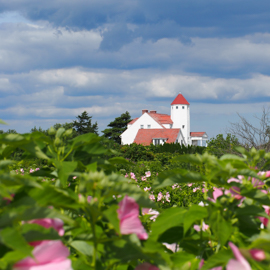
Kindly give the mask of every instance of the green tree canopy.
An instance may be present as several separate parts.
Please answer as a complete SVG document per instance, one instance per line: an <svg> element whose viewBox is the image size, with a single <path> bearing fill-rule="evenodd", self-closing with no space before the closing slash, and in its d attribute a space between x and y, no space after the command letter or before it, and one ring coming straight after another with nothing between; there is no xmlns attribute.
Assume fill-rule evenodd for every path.
<svg viewBox="0 0 270 270"><path fill-rule="evenodd" d="M206 150L208 153L216 155L218 157L219 157L225 154L231 153L236 154L235 150L234 149L235 147L240 145L240 144L237 138L233 135L229 133L226 136L226 138L223 137L223 134L219 134L215 137L217 138L211 138L208 142L208 144Z"/></svg>
<svg viewBox="0 0 270 270"><path fill-rule="evenodd" d="M130 115L128 111L127 111L124 113L120 115L122 116L115 118L115 120L109 123L108 126L109 128L106 129L102 131L102 132L106 138L113 140L118 143L120 144L121 143L121 139L119 136L126 130L127 126L128 123L132 120Z"/></svg>
<svg viewBox="0 0 270 270"><path fill-rule="evenodd" d="M73 121L73 127L76 131L78 135L81 135L87 133L94 133L98 135L98 125L96 121L93 125L92 122L92 116L89 116L87 112L85 111L80 115L79 115L76 117L78 121Z"/></svg>

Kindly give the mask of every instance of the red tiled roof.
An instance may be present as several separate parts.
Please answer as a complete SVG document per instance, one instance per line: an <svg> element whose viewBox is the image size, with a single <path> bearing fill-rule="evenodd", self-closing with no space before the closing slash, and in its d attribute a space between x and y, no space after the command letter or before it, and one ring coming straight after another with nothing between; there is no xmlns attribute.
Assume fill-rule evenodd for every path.
<svg viewBox="0 0 270 270"><path fill-rule="evenodd" d="M179 104L183 105L182 104L186 105L190 105L187 100L186 100L182 94L178 94L177 96L171 104L172 105Z"/></svg>
<svg viewBox="0 0 270 270"><path fill-rule="evenodd" d="M131 125L136 122L138 118L136 118L134 119L127 124L130 125Z"/></svg>
<svg viewBox="0 0 270 270"><path fill-rule="evenodd" d="M172 143L175 142L180 131L180 129L139 129L135 138L134 143L139 144L145 145L149 145L151 144L153 139L158 139L158 138L162 139L166 139L167 144L168 143Z"/></svg>
<svg viewBox="0 0 270 270"><path fill-rule="evenodd" d="M172 122L170 115L163 114L153 113L148 113L155 121L162 125L165 124L173 124L173 120Z"/></svg>
<svg viewBox="0 0 270 270"><path fill-rule="evenodd" d="M201 137L206 133L204 132L190 132L190 136L193 137Z"/></svg>

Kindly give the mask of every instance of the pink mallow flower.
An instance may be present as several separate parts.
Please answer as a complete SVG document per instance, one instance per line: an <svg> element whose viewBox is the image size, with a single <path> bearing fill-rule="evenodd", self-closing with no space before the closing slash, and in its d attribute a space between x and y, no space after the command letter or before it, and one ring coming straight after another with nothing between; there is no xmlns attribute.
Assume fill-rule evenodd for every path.
<svg viewBox="0 0 270 270"><path fill-rule="evenodd" d="M151 172L150 171L146 171L148 172L145 172L146 177L150 177L151 176Z"/></svg>
<svg viewBox="0 0 270 270"><path fill-rule="evenodd" d="M236 246L231 242L229 242L229 246L230 246L234 254L235 259L230 259L227 265L226 270L251 270L251 268L248 262L243 256L237 246Z"/></svg>
<svg viewBox="0 0 270 270"><path fill-rule="evenodd" d="M145 262L145 263L139 265L134 269L137 270L160 270L157 266L153 265L152 265L149 263Z"/></svg>
<svg viewBox="0 0 270 270"><path fill-rule="evenodd" d="M18 262L13 266L13 270L54 270L58 269L65 270L72 270L71 261L67 257L69 256L69 252L68 248L64 246L60 240L56 240L52 241L44 241L40 244L34 247L33 252L32 250L33 257L28 257Z"/></svg>
<svg viewBox="0 0 270 270"><path fill-rule="evenodd" d="M141 178L142 181L146 181L146 176L144 176L142 177Z"/></svg>
<svg viewBox="0 0 270 270"><path fill-rule="evenodd" d="M208 230L209 226L210 225L208 225L203 222L202 226L202 229L201 226L199 225L194 225L193 227L197 232L201 231L201 229L203 230L202 231Z"/></svg>
<svg viewBox="0 0 270 270"><path fill-rule="evenodd" d="M149 197L150 200L155 201L155 196L152 194L150 194Z"/></svg>
<svg viewBox="0 0 270 270"><path fill-rule="evenodd" d="M160 192L159 191L157 201L161 201L161 200L163 197L162 193Z"/></svg>
<svg viewBox="0 0 270 270"><path fill-rule="evenodd" d="M167 202L170 202L170 196L169 192L166 192L165 198Z"/></svg>
<svg viewBox="0 0 270 270"><path fill-rule="evenodd" d="M269 220L269 218L263 217L258 217L258 219L262 222L265 227L267 227ZM270 216L270 207L265 205L263 205L263 207L267 215Z"/></svg>
<svg viewBox="0 0 270 270"><path fill-rule="evenodd" d="M266 258L264 251L259 249L252 249L250 250L249 251L249 252L254 260L259 261L265 260Z"/></svg>
<svg viewBox="0 0 270 270"><path fill-rule="evenodd" d="M45 218L41 219L36 219L26 222L32 224L37 224L45 228L53 228L57 231L60 236L62 236L64 235L63 222L61 219L55 218Z"/></svg>
<svg viewBox="0 0 270 270"><path fill-rule="evenodd" d="M216 202L217 198L223 195L223 193L222 189L216 188L214 188L213 196L213 200L212 198L209 198L210 201L215 202Z"/></svg>
<svg viewBox="0 0 270 270"><path fill-rule="evenodd" d="M139 206L133 198L129 197L126 195L123 200L119 203L119 209L117 210L119 221L120 219L120 233L124 235L133 233L137 235L139 239L145 240L149 237L145 230L139 218Z"/></svg>

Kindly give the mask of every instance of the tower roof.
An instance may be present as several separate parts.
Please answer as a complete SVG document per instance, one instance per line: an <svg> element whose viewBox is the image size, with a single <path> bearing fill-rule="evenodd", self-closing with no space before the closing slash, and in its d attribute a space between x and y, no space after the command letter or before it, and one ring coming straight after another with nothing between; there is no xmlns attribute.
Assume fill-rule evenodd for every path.
<svg viewBox="0 0 270 270"><path fill-rule="evenodd" d="M179 104L183 105L182 104L186 105L190 105L188 102L181 93L179 93L172 103L170 104L172 105L176 105L174 104L181 105Z"/></svg>

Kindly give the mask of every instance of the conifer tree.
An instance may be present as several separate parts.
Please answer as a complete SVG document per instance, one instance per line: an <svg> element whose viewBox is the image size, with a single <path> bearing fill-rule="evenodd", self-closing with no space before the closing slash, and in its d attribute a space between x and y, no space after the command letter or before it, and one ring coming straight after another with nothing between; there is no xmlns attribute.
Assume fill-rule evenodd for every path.
<svg viewBox="0 0 270 270"><path fill-rule="evenodd" d="M73 127L76 131L78 135L81 135L87 133L94 133L98 135L98 125L96 121L93 125L92 122L92 116L89 116L87 112L85 110L82 114L77 116L78 121L73 121Z"/></svg>
<svg viewBox="0 0 270 270"><path fill-rule="evenodd" d="M127 126L128 123L132 120L130 115L128 111L127 111L124 113L120 115L122 116L115 118L115 120L109 123L108 126L109 128L106 129L102 131L102 132L106 138L113 140L118 143L120 144L121 143L121 139L119 136L126 130Z"/></svg>

